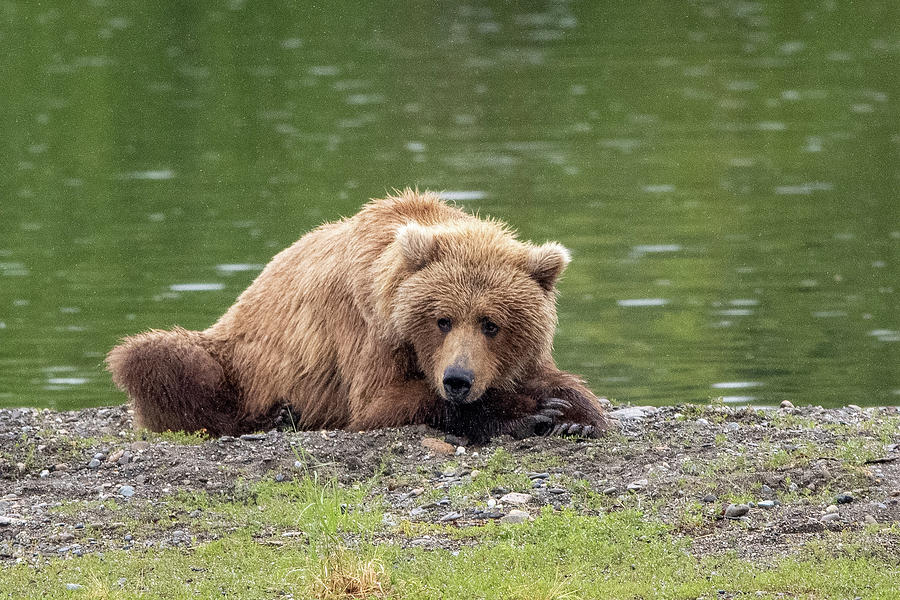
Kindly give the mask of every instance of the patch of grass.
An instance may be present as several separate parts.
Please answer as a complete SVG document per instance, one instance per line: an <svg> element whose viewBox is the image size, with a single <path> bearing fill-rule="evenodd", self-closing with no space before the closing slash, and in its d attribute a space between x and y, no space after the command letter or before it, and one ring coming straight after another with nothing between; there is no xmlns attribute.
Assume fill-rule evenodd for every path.
<svg viewBox="0 0 900 600"><path fill-rule="evenodd" d="M176 431L154 432L143 429L135 433L136 437L141 440L152 442L168 442L181 445L201 445L207 442L212 438L203 431L193 432Z"/></svg>
<svg viewBox="0 0 900 600"><path fill-rule="evenodd" d="M811 546L808 552L763 567L728 554L700 560L689 555L689 541L673 536L669 529L636 510L623 510L598 517L544 509L533 523L459 529L480 530L480 543L451 551L404 547L398 543L375 544L374 538L340 537L341 528L369 530L370 523L353 523L349 514L333 510L345 492L319 484L308 486L300 481L292 492L256 489L256 501L271 502L292 498L304 527L309 527L311 542L272 545L243 529L189 550L175 548L122 551L64 559L53 558L37 567L25 564L6 566L0 581L0 596L28 599L54 597L121 599L128 598L311 598L389 597L407 599L530 599L717 598L721 589L731 597L869 598L879 600L894 598L900 567L896 556L874 556L852 540L828 545L830 552ZM81 591L67 592L66 582L85 586ZM318 518L330 523L316 529ZM352 521L342 525L334 521L345 518Z"/></svg>

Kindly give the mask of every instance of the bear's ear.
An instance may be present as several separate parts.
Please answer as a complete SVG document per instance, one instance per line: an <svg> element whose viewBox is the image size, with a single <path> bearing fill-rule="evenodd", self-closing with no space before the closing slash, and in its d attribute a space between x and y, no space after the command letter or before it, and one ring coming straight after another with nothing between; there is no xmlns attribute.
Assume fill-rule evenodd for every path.
<svg viewBox="0 0 900 600"><path fill-rule="evenodd" d="M408 222L397 230L395 241L399 248L409 270L414 272L420 270L436 257L437 243L436 234L433 229L415 222Z"/></svg>
<svg viewBox="0 0 900 600"><path fill-rule="evenodd" d="M534 247L529 250L526 268L531 277L536 280L541 287L549 291L553 290L557 280L572 258L569 251L559 243L549 242L540 246Z"/></svg>

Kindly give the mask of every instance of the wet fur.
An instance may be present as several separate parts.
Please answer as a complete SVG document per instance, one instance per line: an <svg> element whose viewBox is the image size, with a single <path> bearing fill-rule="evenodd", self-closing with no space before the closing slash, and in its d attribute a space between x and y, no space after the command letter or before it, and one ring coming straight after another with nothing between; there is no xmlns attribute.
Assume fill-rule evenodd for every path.
<svg viewBox="0 0 900 600"><path fill-rule="evenodd" d="M205 430L213 434L238 434L270 426L283 406L289 407L299 429L340 428L359 430L424 422L478 440L498 433L537 434L549 424L533 415L551 414L551 421L583 423L602 431L607 421L596 398L576 376L557 370L550 354L555 323L555 283L570 258L564 248L554 243L538 246L518 241L503 223L480 219L443 202L434 195L407 190L393 197L368 203L355 217L320 226L274 257L258 277L219 320L206 331L155 330L126 338L108 354L107 364L115 382L133 401L137 426L155 430ZM439 377L450 361L464 361L477 373L472 402L457 404L443 398ZM477 327L477 319L488 313L502 324L499 339L486 339ZM455 314L460 326L442 335L433 324L440 311ZM540 410L550 398L561 398L568 406L562 415Z"/></svg>

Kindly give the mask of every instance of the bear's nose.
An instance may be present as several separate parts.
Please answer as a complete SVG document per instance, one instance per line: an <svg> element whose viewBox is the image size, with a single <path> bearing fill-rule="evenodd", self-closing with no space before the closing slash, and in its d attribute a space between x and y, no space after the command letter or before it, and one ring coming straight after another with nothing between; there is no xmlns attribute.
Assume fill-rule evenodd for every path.
<svg viewBox="0 0 900 600"><path fill-rule="evenodd" d="M458 367L450 367L444 372L443 385L448 399L455 401L461 401L465 399L469 393L474 379L474 374L472 371Z"/></svg>

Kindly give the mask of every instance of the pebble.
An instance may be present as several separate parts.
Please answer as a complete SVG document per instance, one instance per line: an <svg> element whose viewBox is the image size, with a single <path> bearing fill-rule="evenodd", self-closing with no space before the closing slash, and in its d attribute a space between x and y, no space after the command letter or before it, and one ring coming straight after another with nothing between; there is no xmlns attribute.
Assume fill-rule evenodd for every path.
<svg viewBox="0 0 900 600"><path fill-rule="evenodd" d="M53 466L53 471L64 471L68 469L69 468L67 463L58 463Z"/></svg>
<svg viewBox="0 0 900 600"><path fill-rule="evenodd" d="M518 505L522 505L526 504L532 500L532 495L523 493L511 492L501 497L500 500L501 503L505 503Z"/></svg>
<svg viewBox="0 0 900 600"><path fill-rule="evenodd" d="M864 515L864 521L866 524L873 525L877 524L878 522L873 515L869 514L865 514L867 515Z"/></svg>
<svg viewBox="0 0 900 600"><path fill-rule="evenodd" d="M793 403L788 400L783 400L780 404L780 408L785 409L794 408L794 407Z"/></svg>
<svg viewBox="0 0 900 600"><path fill-rule="evenodd" d="M740 428L740 424L736 422L729 422L724 425L725 432L735 432L739 430Z"/></svg>
<svg viewBox="0 0 900 600"><path fill-rule="evenodd" d="M109 455L109 457L105 460L109 463L116 463L124 454L124 449L120 449Z"/></svg>
<svg viewBox="0 0 900 600"><path fill-rule="evenodd" d="M838 513L839 511L838 507L836 505L832 504L833 505L829 505L825 510L826 515L827 514L834 513Z"/></svg>
<svg viewBox="0 0 900 600"><path fill-rule="evenodd" d="M497 503L496 499L492 498L490 498L487 502L486 504L489 509L493 509L496 505Z"/></svg>
<svg viewBox="0 0 900 600"><path fill-rule="evenodd" d="M500 523L515 524L522 523L528 520L530 516L527 512L520 510L512 510L500 519Z"/></svg>
<svg viewBox="0 0 900 600"><path fill-rule="evenodd" d="M635 492L641 490L648 485L649 481L646 479L641 479L628 484L626 489L629 491L633 491Z"/></svg>
<svg viewBox="0 0 900 600"><path fill-rule="evenodd" d="M139 452L146 450L150 447L150 443L146 441L136 441L131 444L131 450Z"/></svg>
<svg viewBox="0 0 900 600"><path fill-rule="evenodd" d="M699 418L696 420L696 424L700 425L705 427L710 425L710 421L704 418Z"/></svg>
<svg viewBox="0 0 900 600"><path fill-rule="evenodd" d="M422 447L438 454L451 455L455 453L455 447L452 445L442 440L431 437L426 437L421 440L420 444Z"/></svg>
<svg viewBox="0 0 900 600"><path fill-rule="evenodd" d="M466 454L466 448L462 446L457 446L456 450L455 451L455 455L458 456Z"/></svg>
<svg viewBox="0 0 900 600"><path fill-rule="evenodd" d="M78 591L84 589L84 586L81 585L76 583L67 583L65 586L68 591Z"/></svg>
<svg viewBox="0 0 900 600"><path fill-rule="evenodd" d="M473 479L477 477L480 473L480 470L476 469L473 469L470 474L470 475Z"/></svg>
<svg viewBox="0 0 900 600"><path fill-rule="evenodd" d="M769 510L774 508L776 506L776 502L773 500L764 500L757 503L757 506L760 508Z"/></svg>
<svg viewBox="0 0 900 600"><path fill-rule="evenodd" d="M760 489L760 494L763 498L770 499L774 499L775 493L773 489L770 486L763 484Z"/></svg>
<svg viewBox="0 0 900 600"><path fill-rule="evenodd" d="M40 478L45 478L49 477L50 473L50 471L46 469L45 469L41 471L39 475Z"/></svg>
<svg viewBox="0 0 900 600"><path fill-rule="evenodd" d="M563 488L549 488L547 491L551 494L558 495L567 493L567 490Z"/></svg>
<svg viewBox="0 0 900 600"><path fill-rule="evenodd" d="M409 511L409 515L413 517L419 516L426 513L425 509L420 507L416 507Z"/></svg>
<svg viewBox="0 0 900 600"><path fill-rule="evenodd" d="M128 498L132 497L134 495L135 491L133 487L129 485L124 485L119 488L118 493L122 496Z"/></svg>
<svg viewBox="0 0 900 600"><path fill-rule="evenodd" d="M615 486L610 486L606 488L601 492L605 495L612 496L619 494L619 489Z"/></svg>
<svg viewBox="0 0 900 600"><path fill-rule="evenodd" d="M827 522L834 521L840 519L840 515L837 513L826 513L820 517L820 521L823 522Z"/></svg>
<svg viewBox="0 0 900 600"><path fill-rule="evenodd" d="M724 512L724 517L731 519L736 519L741 517L745 515L749 512L750 508L747 504L729 504L726 508Z"/></svg>
<svg viewBox="0 0 900 600"><path fill-rule="evenodd" d="M97 452L93 457L93 459L102 461L106 458L105 454L101 452Z"/></svg>
<svg viewBox="0 0 900 600"><path fill-rule="evenodd" d="M261 441L266 439L266 434L245 434L241 435L239 439L245 441Z"/></svg>
<svg viewBox="0 0 900 600"><path fill-rule="evenodd" d="M443 522L454 521L462 517L462 514L454 511L455 512L450 512L445 514L438 519L439 522Z"/></svg>
<svg viewBox="0 0 900 600"><path fill-rule="evenodd" d="M846 504L850 503L854 501L854 497L849 493L843 493L837 495L835 499L836 504Z"/></svg>
<svg viewBox="0 0 900 600"><path fill-rule="evenodd" d="M541 480L550 478L550 474L546 472L530 472L526 474L530 480L542 479Z"/></svg>
<svg viewBox="0 0 900 600"><path fill-rule="evenodd" d="M88 468L93 469L97 469L100 467L101 463L100 459L94 458L88 464Z"/></svg>

